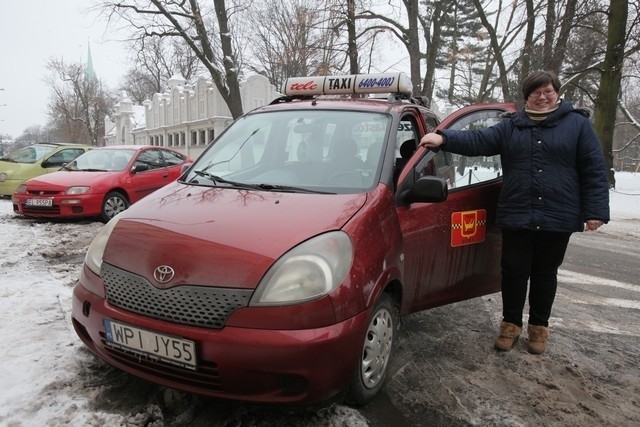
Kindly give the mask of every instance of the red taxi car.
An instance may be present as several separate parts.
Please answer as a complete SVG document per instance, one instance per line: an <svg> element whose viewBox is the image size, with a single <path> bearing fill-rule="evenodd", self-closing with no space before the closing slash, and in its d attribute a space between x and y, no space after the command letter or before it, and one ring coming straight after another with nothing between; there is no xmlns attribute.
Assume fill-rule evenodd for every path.
<svg viewBox="0 0 640 427"><path fill-rule="evenodd" d="M60 171L27 180L17 188L12 197L13 208L15 213L33 217L67 218L80 217L100 217L105 223L120 212L147 195L178 178L190 161L188 157L178 152L162 147L126 145L97 148L87 152L66 165Z"/></svg>
<svg viewBox="0 0 640 427"><path fill-rule="evenodd" d="M91 243L73 298L73 324L80 338L96 355L123 371L165 386L214 397L280 404L304 404L345 397L354 404L363 404L375 396L384 384L401 315L499 291L501 239L495 224L495 207L501 184L500 158L469 158L417 147L421 136L437 127L477 128L495 123L503 112L515 110L515 105L483 105L462 109L439 125L437 116L411 96L411 84L406 74L398 74L289 78L282 91L287 95L236 120L199 158L181 178L154 193L110 221ZM352 94L373 93L372 98L328 96Z"/></svg>

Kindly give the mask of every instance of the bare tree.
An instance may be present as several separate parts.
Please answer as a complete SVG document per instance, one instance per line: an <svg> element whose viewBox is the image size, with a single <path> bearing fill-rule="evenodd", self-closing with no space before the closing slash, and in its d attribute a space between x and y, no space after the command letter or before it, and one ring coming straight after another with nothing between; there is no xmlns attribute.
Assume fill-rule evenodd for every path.
<svg viewBox="0 0 640 427"><path fill-rule="evenodd" d="M266 0L249 12L249 19L252 31L249 37L253 61L248 62L249 69L268 77L273 85L279 88L287 77L296 76L331 74L342 70L346 60L346 51L340 48L340 35L333 31L340 19L331 2L321 5L313 0Z"/></svg>
<svg viewBox="0 0 640 427"><path fill-rule="evenodd" d="M567 52L567 47L572 29L576 26L576 16L577 0L565 0L559 6L555 0L547 0L547 22L544 35L543 68L559 75ZM555 7L562 7L562 12L559 17L557 12Z"/></svg>
<svg viewBox="0 0 640 427"><path fill-rule="evenodd" d="M240 91L239 80L242 67L240 53L234 41L233 17L245 9L241 1L212 0L212 6L203 7L198 0L124 0L119 2L107 1L102 3L101 8L109 16L110 22L115 23L122 20L135 29L134 39L143 43L150 38L181 38L186 43L208 72L234 118L238 117L243 113Z"/></svg>
<svg viewBox="0 0 640 427"><path fill-rule="evenodd" d="M60 59L50 59L47 65L50 75L45 78L51 89L51 95L48 107L48 114L52 131L56 138L68 142L100 145L104 136L104 119L111 111L115 103L114 97L103 89L102 83L96 78L86 73L86 67L82 64L69 64Z"/></svg>
<svg viewBox="0 0 640 427"><path fill-rule="evenodd" d="M151 99L154 94L166 90L166 82L175 75L179 75L188 81L193 80L203 68L199 60L182 39L174 38L170 39L158 37L151 37L135 40L132 44L132 49L134 53L134 65L125 76L124 81L120 86L120 90L125 90L133 101L140 104L147 99Z"/></svg>
<svg viewBox="0 0 640 427"><path fill-rule="evenodd" d="M368 20L373 22L364 26L363 33L375 33L377 31L382 30L390 33L405 46L409 57L411 80L414 88L424 94L421 88L422 84L421 79L421 68L420 63L423 56L420 46L420 0L402 0L403 9L398 11L394 14L385 13L379 11L374 8L363 10L355 16L356 20ZM402 21L406 19L406 23Z"/></svg>
<svg viewBox="0 0 640 427"><path fill-rule="evenodd" d="M26 146L38 143L45 142L51 142L50 131L47 127L44 127L40 125L34 125L30 126L23 130L22 134L16 138L13 147L14 150Z"/></svg>

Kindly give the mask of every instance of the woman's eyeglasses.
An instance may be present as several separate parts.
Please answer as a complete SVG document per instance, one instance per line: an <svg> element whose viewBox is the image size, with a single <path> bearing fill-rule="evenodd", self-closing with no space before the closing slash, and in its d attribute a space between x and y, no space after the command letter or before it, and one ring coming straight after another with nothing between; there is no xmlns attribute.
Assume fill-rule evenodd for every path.
<svg viewBox="0 0 640 427"><path fill-rule="evenodd" d="M547 98L548 98L556 94L556 91L554 90L546 90L548 91L540 92L534 92L530 93L529 98L534 99L536 99L543 95Z"/></svg>

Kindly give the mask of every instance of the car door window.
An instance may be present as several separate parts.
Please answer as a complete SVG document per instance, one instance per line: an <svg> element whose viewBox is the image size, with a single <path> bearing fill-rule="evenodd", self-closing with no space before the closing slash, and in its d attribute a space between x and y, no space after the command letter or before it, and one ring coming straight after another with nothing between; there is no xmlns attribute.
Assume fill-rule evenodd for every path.
<svg viewBox="0 0 640 427"><path fill-rule="evenodd" d="M157 149L151 149L144 151L140 154L136 160L136 163L139 163L147 165L149 170L161 168L165 166L163 160L161 150Z"/></svg>
<svg viewBox="0 0 640 427"><path fill-rule="evenodd" d="M399 123L395 140L395 153L394 176L394 182L396 183L402 171L411 157L412 157L416 150L420 139L420 128L416 116L410 113L407 113L402 116Z"/></svg>
<svg viewBox="0 0 640 427"><path fill-rule="evenodd" d="M502 177L502 167L499 155L491 156L481 156L473 157L439 151L435 158L436 163L439 174L447 178L450 188L460 188L481 183ZM452 123L448 128L460 130L481 130L496 124L501 120L502 110L486 110L484 111L477 111L464 116Z"/></svg>
<svg viewBox="0 0 640 427"><path fill-rule="evenodd" d="M424 111L423 110L422 115L427 126L427 130L426 131L427 133L434 132L439 123L439 119L436 115L429 111Z"/></svg>
<svg viewBox="0 0 640 427"><path fill-rule="evenodd" d="M162 152L162 155L167 166L173 166L181 164L185 161L185 157L182 154L166 150Z"/></svg>
<svg viewBox="0 0 640 427"><path fill-rule="evenodd" d="M72 148L67 149L63 149L55 153L46 160L47 165L52 166L61 166L72 161L79 156L84 153L84 149Z"/></svg>

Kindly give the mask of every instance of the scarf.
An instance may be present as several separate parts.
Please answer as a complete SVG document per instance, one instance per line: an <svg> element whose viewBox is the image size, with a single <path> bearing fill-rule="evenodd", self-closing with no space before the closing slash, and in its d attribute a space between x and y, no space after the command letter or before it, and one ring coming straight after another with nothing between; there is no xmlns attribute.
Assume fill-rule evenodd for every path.
<svg viewBox="0 0 640 427"><path fill-rule="evenodd" d="M540 123L550 115L550 114L558 109L560 105L560 99L557 104L553 107L547 110L543 111L538 111L532 110L525 108L525 112L530 119L536 123Z"/></svg>

